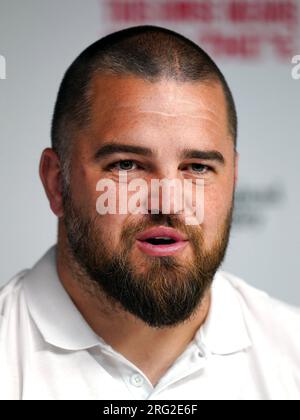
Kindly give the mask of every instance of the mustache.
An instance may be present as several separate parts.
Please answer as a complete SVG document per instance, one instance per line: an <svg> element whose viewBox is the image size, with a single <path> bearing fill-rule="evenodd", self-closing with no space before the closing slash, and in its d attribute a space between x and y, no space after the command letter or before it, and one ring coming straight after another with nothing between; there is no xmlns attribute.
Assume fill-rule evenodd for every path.
<svg viewBox="0 0 300 420"><path fill-rule="evenodd" d="M134 219L127 222L121 233L121 241L125 242L128 246L132 246L134 241L137 234L141 233L146 229L158 226L162 226L174 228L184 235L195 245L202 241L202 231L199 224L198 226L192 225L186 225L182 217L175 214L149 214L138 220Z"/></svg>

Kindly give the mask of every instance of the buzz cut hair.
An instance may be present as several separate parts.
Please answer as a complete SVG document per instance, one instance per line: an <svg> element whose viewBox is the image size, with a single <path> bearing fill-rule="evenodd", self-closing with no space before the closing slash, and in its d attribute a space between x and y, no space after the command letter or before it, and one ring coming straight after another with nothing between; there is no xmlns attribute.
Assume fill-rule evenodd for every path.
<svg viewBox="0 0 300 420"><path fill-rule="evenodd" d="M53 150L58 154L62 164L63 172L67 173L71 145L79 131L87 127L91 119L92 91L92 81L97 74L108 74L120 76L134 76L154 83L163 79L173 80L182 83L187 82L220 83L223 89L226 103L229 132L232 138L235 150L237 143L237 115L234 100L232 94L224 76L210 56L200 47L192 41L180 34L168 29L156 26L143 25L128 28L110 34L98 40L86 48L73 62L65 73L59 88L53 114L51 130L51 142Z"/></svg>

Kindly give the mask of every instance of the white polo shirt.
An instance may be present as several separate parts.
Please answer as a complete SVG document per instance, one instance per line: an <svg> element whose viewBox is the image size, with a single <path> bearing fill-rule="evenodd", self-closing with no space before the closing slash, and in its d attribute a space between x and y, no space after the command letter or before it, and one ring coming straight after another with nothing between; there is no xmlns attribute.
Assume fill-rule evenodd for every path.
<svg viewBox="0 0 300 420"><path fill-rule="evenodd" d="M266 293L254 289L236 277L221 271L217 271L212 288L212 301L207 320L184 351L154 387L142 371L94 333L75 306L59 280L55 264L56 247L52 247L32 269L21 272L0 290L0 399L55 399L144 400L295 399L300 399L300 310L270 298Z"/></svg>

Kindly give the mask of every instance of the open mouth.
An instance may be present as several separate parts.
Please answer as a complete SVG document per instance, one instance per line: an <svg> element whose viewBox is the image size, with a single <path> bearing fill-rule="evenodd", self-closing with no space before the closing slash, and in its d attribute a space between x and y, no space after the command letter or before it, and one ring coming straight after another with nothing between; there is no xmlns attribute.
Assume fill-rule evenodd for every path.
<svg viewBox="0 0 300 420"><path fill-rule="evenodd" d="M183 249L188 243L188 239L174 229L161 226L162 227L155 227L147 230L137 237L137 243L138 247L142 252L152 256L166 256L171 255Z"/></svg>
<svg viewBox="0 0 300 420"><path fill-rule="evenodd" d="M176 241L174 239L167 237L153 237L146 239L146 243L147 242L153 245L167 245L174 244Z"/></svg>

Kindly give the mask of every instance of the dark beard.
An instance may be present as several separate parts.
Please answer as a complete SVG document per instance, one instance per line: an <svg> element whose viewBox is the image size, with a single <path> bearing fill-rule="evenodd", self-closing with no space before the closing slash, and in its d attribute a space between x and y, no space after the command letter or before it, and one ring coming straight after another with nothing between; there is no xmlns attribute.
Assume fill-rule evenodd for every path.
<svg viewBox="0 0 300 420"><path fill-rule="evenodd" d="M109 246L106 246L101 229L97 223L102 216L97 215L93 218L88 218L76 208L69 192L65 190L64 195L64 221L70 250L73 257L91 281L106 297L113 304L117 302L126 311L141 319L148 325L155 328L172 327L189 320L197 310L212 282L214 275L224 259L229 240L232 218L232 206L213 246L209 251L204 251L202 233L198 226L186 226L177 215L154 215L132 216L132 221L123 229L118 250L112 256ZM172 227L187 235L194 252L194 259L181 264L179 258L174 256L152 257L146 255L139 261L131 261L130 254L136 235L146 229L156 225L162 225Z"/></svg>

